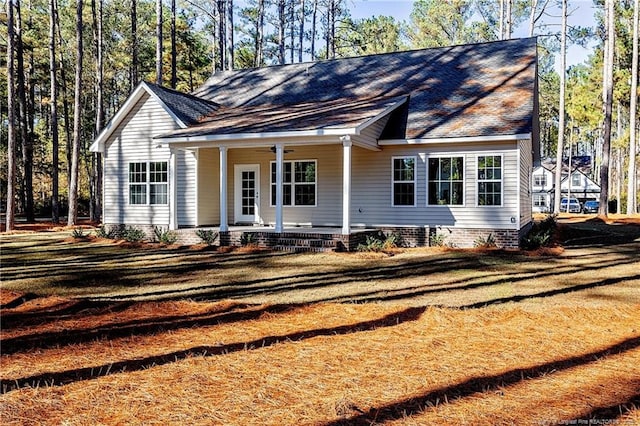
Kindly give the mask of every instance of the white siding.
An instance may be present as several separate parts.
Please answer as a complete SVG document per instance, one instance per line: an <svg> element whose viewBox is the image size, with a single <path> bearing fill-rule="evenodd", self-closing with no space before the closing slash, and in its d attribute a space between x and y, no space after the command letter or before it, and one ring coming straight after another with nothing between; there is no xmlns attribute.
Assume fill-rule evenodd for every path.
<svg viewBox="0 0 640 426"><path fill-rule="evenodd" d="M518 158L518 151L515 142L503 143L464 145L460 144L385 146L382 151L376 152L357 147L353 147L352 178L352 225L357 226L444 226L462 228L514 229L518 227L520 215L518 197L521 179ZM340 226L342 222L342 145L331 145L302 147L290 146L293 152L285 154L285 160L317 160L317 205L313 207L284 207L284 224L324 226ZM427 157L432 156L448 156L464 156L465 204L461 206L427 206ZM234 192L233 169L235 164L259 164L261 172L261 190L260 211L262 222L269 224L275 222L275 208L270 206L270 163L276 156L264 149L229 149L228 200L229 222L233 224ZM478 155L501 155L503 159L503 206L477 206L477 159ZM417 157L417 198L415 207L392 207L391 157L404 155Z"/></svg>
<svg viewBox="0 0 640 426"><path fill-rule="evenodd" d="M516 226L510 220L519 216L517 199L518 185L517 151L514 143L487 145L447 145L385 146L383 152L375 152L355 148L353 157L352 222L354 226L405 226L420 225L477 228L512 229ZM427 157L432 156L450 156L460 156L464 157L464 186L465 190L463 206L427 206ZM503 206L477 206L477 155L503 155ZM417 198L415 207L392 206L391 161L392 156L417 156Z"/></svg>
<svg viewBox="0 0 640 426"><path fill-rule="evenodd" d="M170 153L168 148L157 148L157 142L152 141L153 136L170 131L178 127L170 116L148 95L144 95L107 141L104 159L104 222L115 224L149 224L163 226L169 226L169 205L128 205L128 163L133 162L160 161L170 162Z"/></svg>
<svg viewBox="0 0 640 426"><path fill-rule="evenodd" d="M206 149L199 149L198 154L197 191L198 204L197 225L212 225L220 223L219 198L220 187L219 186L220 179L219 178L219 152L218 148L208 148Z"/></svg>
<svg viewBox="0 0 640 426"><path fill-rule="evenodd" d="M294 160L317 160L316 191L316 206L312 207L308 206L283 207L283 216L285 224L292 224L324 226L340 226L342 222L341 210L342 200L342 145L334 145L310 146L286 146L287 151L292 148L293 152L285 153L285 161ZM260 148L230 149L228 156L228 189L229 224L234 222L234 165L241 164L260 164L260 213L262 221L266 224L273 224L275 220L275 207L270 207L270 162L275 160L275 154L268 152L268 149Z"/></svg>
<svg viewBox="0 0 640 426"><path fill-rule="evenodd" d="M531 140L520 140L518 144L520 155L520 218L519 223L521 228L532 221L532 180L533 158Z"/></svg>
<svg viewBox="0 0 640 426"><path fill-rule="evenodd" d="M190 151L177 151L177 208L178 226L196 226L196 180L197 158L195 153Z"/></svg>

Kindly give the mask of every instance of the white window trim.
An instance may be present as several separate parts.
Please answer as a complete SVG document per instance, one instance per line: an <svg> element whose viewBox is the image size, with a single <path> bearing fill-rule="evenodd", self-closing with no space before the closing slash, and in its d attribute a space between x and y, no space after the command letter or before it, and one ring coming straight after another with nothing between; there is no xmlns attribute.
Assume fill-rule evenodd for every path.
<svg viewBox="0 0 640 426"><path fill-rule="evenodd" d="M392 156L391 161L391 198L390 202L392 207L397 208L413 208L417 207L417 175L418 171L417 162L417 156L407 155L403 155L399 156ZM396 159L414 159L414 171L413 175L414 177L413 181L414 189L414 201L413 205L397 205L393 202L395 198L394 185L396 182L394 178L394 163ZM408 183L412 181L396 181L399 183Z"/></svg>
<svg viewBox="0 0 640 426"><path fill-rule="evenodd" d="M480 154L476 155L475 164L475 201L476 207L483 208L502 208L504 205L504 195L505 191L504 184L504 173L505 169L504 160L504 154L485 153L487 154ZM496 157L500 157L500 161L501 165L500 169L501 171L501 177L499 180L495 179L490 180L486 179L481 180L478 178L479 164L479 157L487 157L489 156ZM479 198L480 194L478 190L479 184L482 182L499 182L501 185L500 200L500 204L494 205L479 205Z"/></svg>
<svg viewBox="0 0 640 426"><path fill-rule="evenodd" d="M169 191L169 163L166 161L129 161L127 164L127 205L135 207L138 206L165 206L169 205L169 200L170 196ZM151 170L150 163L167 163L167 182L150 182ZM167 187L167 203L157 203L151 204L151 195L150 190L151 184L164 185ZM145 182L130 182L130 164L145 164L146 170ZM146 202L137 204L131 203L131 185L145 185Z"/></svg>
<svg viewBox="0 0 640 426"><path fill-rule="evenodd" d="M426 178L425 177L426 195L425 205L429 208L461 208L466 206L466 185L467 181L466 162L466 155L463 153L439 153L432 155L428 155L425 162ZM463 204L429 204L429 159L453 158L458 157L462 158L463 164L462 163L463 175L462 183L463 189L463 196L462 194Z"/></svg>
<svg viewBox="0 0 640 426"><path fill-rule="evenodd" d="M534 186L544 188L547 186L547 174L545 173L541 173L543 174L534 174ZM539 179L543 181L543 182L539 184L537 182L536 184L536 179Z"/></svg>
<svg viewBox="0 0 640 426"><path fill-rule="evenodd" d="M535 194L533 197L534 206L537 207L548 207L547 204L547 199L546 195L540 194ZM541 202L538 201L542 200L541 201Z"/></svg>
<svg viewBox="0 0 640 426"><path fill-rule="evenodd" d="M292 183L283 183L283 187L286 185L291 185L292 190L291 195L292 204L288 205L283 203L283 207L290 208L308 208L317 207L318 201L318 165L316 159L297 159L293 160L287 160L283 161L283 164L287 163L291 163ZM314 199L315 201L313 205L295 205L295 163L298 162L313 162L315 165L315 181L313 182L315 189L315 195ZM269 168L269 207L276 207L276 205L272 203L273 197L273 188L276 183L271 181L272 177L271 170L276 161L270 161ZM301 185L306 185L310 184L308 181L303 183L298 183ZM283 174L284 172L284 166L283 168Z"/></svg>

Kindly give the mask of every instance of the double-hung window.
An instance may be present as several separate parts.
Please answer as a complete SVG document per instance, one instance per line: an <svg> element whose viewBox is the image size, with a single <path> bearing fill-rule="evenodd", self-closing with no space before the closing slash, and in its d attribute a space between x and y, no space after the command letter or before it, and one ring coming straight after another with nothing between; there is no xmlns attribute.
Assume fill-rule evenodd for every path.
<svg viewBox="0 0 640 426"><path fill-rule="evenodd" d="M478 156L478 174L477 178L478 190L478 206L498 206L502 205L502 156L498 155L491 155L489 156Z"/></svg>
<svg viewBox="0 0 640 426"><path fill-rule="evenodd" d="M459 157L441 157L428 159L428 205L464 205L464 164L463 157Z"/></svg>
<svg viewBox="0 0 640 426"><path fill-rule="evenodd" d="M538 175L534 175L534 185L540 187L546 187L547 183L547 175L545 174L536 174Z"/></svg>
<svg viewBox="0 0 640 426"><path fill-rule="evenodd" d="M416 157L392 157L393 169L392 196L393 206L415 206L416 190Z"/></svg>
<svg viewBox="0 0 640 426"><path fill-rule="evenodd" d="M534 206L539 207L546 207L547 205L546 201L546 197L545 195L537 194L535 195L534 196Z"/></svg>
<svg viewBox="0 0 640 426"><path fill-rule="evenodd" d="M283 162L283 206L315 206L317 185L316 160L296 160ZM271 161L271 206L276 206L276 163Z"/></svg>
<svg viewBox="0 0 640 426"><path fill-rule="evenodd" d="M167 162L133 162L129 164L129 204L138 205L145 205L149 204L156 205L164 205L168 204L168 169Z"/></svg>

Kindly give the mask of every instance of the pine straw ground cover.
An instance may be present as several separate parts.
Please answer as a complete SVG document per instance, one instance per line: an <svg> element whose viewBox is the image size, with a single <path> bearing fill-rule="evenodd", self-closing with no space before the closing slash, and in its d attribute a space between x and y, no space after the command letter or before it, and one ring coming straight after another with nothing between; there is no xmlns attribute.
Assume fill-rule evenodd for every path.
<svg viewBox="0 0 640 426"><path fill-rule="evenodd" d="M640 424L640 243L634 229L617 228L596 247L584 245L604 225L587 222L564 231L571 243L559 254L541 256L465 251L408 251L389 258L346 255L219 254L170 249L133 250L102 243L62 244L65 235L2 238L2 285L0 293L0 423L5 424L128 424L347 425L390 424L588 424ZM102 288L104 296L77 300L59 294L84 295ZM31 286L47 292L48 298L21 292ZM133 301L136 290L148 300ZM200 301L175 297L194 294ZM108 285L120 275L126 282Z"/></svg>
<svg viewBox="0 0 640 426"><path fill-rule="evenodd" d="M181 301L177 302L138 302L111 314L98 307L67 315L87 317L88 323L67 321L65 330L49 331L62 337L57 345L27 339L29 350L22 350L15 339L46 334L52 317L44 317L41 323L30 319L31 336L23 333L20 325L10 322L3 339L9 350L2 357L0 416L3 424L276 424L483 424L560 424L588 418L613 419L623 425L640 421L640 305L603 303L586 309L559 307L539 309L534 306L490 307L480 309L408 308L390 304L321 304L285 308ZM116 330L132 322L150 325L149 312L155 311L155 324L175 317L197 319L203 324L186 323L176 327L117 337ZM99 327L91 319L110 325L102 329L103 337L84 342L82 335ZM3 314L10 319L11 308Z"/></svg>

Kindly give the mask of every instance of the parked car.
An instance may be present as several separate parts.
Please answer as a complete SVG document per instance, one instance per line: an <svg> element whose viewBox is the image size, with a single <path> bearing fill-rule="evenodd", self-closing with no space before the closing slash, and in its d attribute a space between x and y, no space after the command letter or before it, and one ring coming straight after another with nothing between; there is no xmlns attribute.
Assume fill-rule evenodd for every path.
<svg viewBox="0 0 640 426"><path fill-rule="evenodd" d="M571 197L572 198L562 198L561 201L560 212L579 213L582 211L582 207L579 201L575 198Z"/></svg>
<svg viewBox="0 0 640 426"><path fill-rule="evenodd" d="M583 213L587 214L590 213L597 213L599 209L599 201L597 200L589 200L584 203L583 208Z"/></svg>

